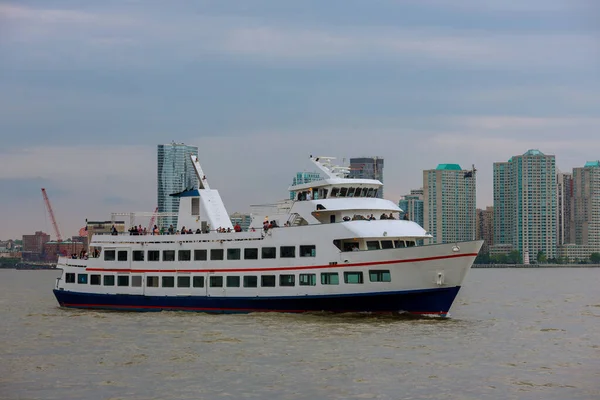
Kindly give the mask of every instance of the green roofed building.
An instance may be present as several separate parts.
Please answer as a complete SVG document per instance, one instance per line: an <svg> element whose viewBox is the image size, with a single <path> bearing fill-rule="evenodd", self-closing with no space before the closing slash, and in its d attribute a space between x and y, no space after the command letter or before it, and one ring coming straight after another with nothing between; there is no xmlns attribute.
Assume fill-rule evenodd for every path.
<svg viewBox="0 0 600 400"><path fill-rule="evenodd" d="M446 243L475 240L476 230L476 169L464 170L457 164L439 164L436 169L427 170L423 171L423 202L424 206L423 217L423 226L433 237L429 243Z"/></svg>

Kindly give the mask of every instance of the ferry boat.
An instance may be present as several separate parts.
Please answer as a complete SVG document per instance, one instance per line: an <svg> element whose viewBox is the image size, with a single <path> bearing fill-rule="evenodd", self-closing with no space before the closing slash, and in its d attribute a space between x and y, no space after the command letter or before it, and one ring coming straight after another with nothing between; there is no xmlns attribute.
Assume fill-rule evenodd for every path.
<svg viewBox="0 0 600 400"><path fill-rule="evenodd" d="M141 311L177 310L222 313L273 312L353 312L434 314L446 316L483 242L479 241L423 245L431 236L416 222L400 219L402 211L394 202L376 197L383 184L377 180L348 178L349 169L333 164L334 157L310 157L319 170L323 179L289 187L294 199L254 208L249 230L241 232L233 226L218 191L210 187L196 156L191 156L199 183L198 188L179 193L180 203L176 233L160 235L135 235L125 232L93 236L86 259L59 258L57 267L64 269L61 277L57 278L54 293L60 306L72 308Z"/></svg>

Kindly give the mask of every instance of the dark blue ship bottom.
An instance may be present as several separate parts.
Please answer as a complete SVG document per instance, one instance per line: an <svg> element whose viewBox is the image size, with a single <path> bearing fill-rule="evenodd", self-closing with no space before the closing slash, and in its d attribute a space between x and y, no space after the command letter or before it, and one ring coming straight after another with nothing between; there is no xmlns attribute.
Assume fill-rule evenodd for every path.
<svg viewBox="0 0 600 400"><path fill-rule="evenodd" d="M398 312L407 312L419 314L430 314L447 315L460 287L454 287L379 293L346 294L340 295L256 297L163 296L126 295L122 294L93 294L60 290L53 291L61 307L126 311L190 311L216 313L284 312L294 313L326 311L331 312L373 312L377 313Z"/></svg>

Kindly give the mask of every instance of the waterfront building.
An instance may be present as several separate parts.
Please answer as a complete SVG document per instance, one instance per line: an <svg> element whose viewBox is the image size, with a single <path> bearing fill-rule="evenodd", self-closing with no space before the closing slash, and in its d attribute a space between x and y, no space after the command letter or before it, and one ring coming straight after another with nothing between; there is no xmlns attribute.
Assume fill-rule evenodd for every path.
<svg viewBox="0 0 600 400"><path fill-rule="evenodd" d="M23 247L22 251L24 259L31 261L38 261L43 258L44 250L44 244L50 241L50 235L45 233L41 231L37 231L32 235L23 235L22 239L23 243Z"/></svg>
<svg viewBox="0 0 600 400"><path fill-rule="evenodd" d="M423 171L424 227L433 237L429 243L445 243L475 240L476 228L476 171L474 167L470 170L464 170L457 164L439 164L436 169Z"/></svg>
<svg viewBox="0 0 600 400"><path fill-rule="evenodd" d="M292 186L300 185L315 181L322 180L320 173L316 172L309 172L303 171L305 172L297 172L292 181ZM296 200L296 191L290 191L290 200Z"/></svg>
<svg viewBox="0 0 600 400"><path fill-rule="evenodd" d="M485 210L481 209L476 209L476 239L485 241L480 252L482 254L489 254L490 247L494 242L493 236L494 232L494 206L488 206Z"/></svg>
<svg viewBox="0 0 600 400"><path fill-rule="evenodd" d="M376 156L372 157L350 158L350 167L349 178L368 179L373 179L378 180L382 183L384 183L383 177L384 165L384 158ZM384 185L378 190L377 197L379 198L383 198Z"/></svg>
<svg viewBox="0 0 600 400"><path fill-rule="evenodd" d="M557 241L557 200L555 156L543 154L540 150L529 150L522 155L513 156L506 162L494 162L494 245L501 245L512 244L513 249L519 251L524 263L538 259L538 255L542 255L548 259L556 257Z"/></svg>
<svg viewBox="0 0 600 400"><path fill-rule="evenodd" d="M571 243L565 244L560 248L560 256L571 262L576 261L587 261L592 253L600 253L600 161L587 162L583 167L573 169L572 179L573 187L571 225L570 229L571 233Z"/></svg>
<svg viewBox="0 0 600 400"><path fill-rule="evenodd" d="M230 214L230 217L231 223L234 227L238 223L243 231L248 231L252 218L251 214L244 214L236 212L237 213Z"/></svg>
<svg viewBox="0 0 600 400"><path fill-rule="evenodd" d="M190 156L193 155L198 155L198 147L174 142L169 144L158 145L157 150L157 204L159 213L174 213L175 215L171 216L162 217L158 222L163 228L168 228L170 225L177 226L177 217L175 216L178 212L180 197L170 195L179 193L187 189L198 188L198 179L195 173Z"/></svg>
<svg viewBox="0 0 600 400"><path fill-rule="evenodd" d="M424 191L422 187L419 189L411 189L410 194L404 195L400 201L399 199L398 206L403 210L400 214L400 218L409 220L413 221L424 227L424 202L423 195Z"/></svg>
<svg viewBox="0 0 600 400"><path fill-rule="evenodd" d="M572 215L573 183L573 176L569 173L558 172L556 176L557 178L557 242L558 246L573 242L571 231L572 223Z"/></svg>
<svg viewBox="0 0 600 400"><path fill-rule="evenodd" d="M44 244L44 260L48 262L57 262L59 256L64 256L69 257L72 255L79 257L83 251L86 251L84 243L80 242L75 242L70 239L59 242L55 241L51 241Z"/></svg>

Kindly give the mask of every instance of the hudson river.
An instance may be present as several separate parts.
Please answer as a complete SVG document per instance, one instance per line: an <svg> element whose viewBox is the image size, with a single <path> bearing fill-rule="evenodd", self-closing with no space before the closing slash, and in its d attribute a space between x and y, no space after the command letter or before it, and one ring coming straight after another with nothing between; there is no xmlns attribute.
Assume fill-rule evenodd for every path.
<svg viewBox="0 0 600 400"><path fill-rule="evenodd" d="M383 317L360 315L301 315L279 314L215 315L175 312L149 313L125 313L59 309L52 293L57 271L30 271L0 270L0 399L372 399L600 399L600 269L477 269L471 271L448 319L433 318Z"/></svg>

